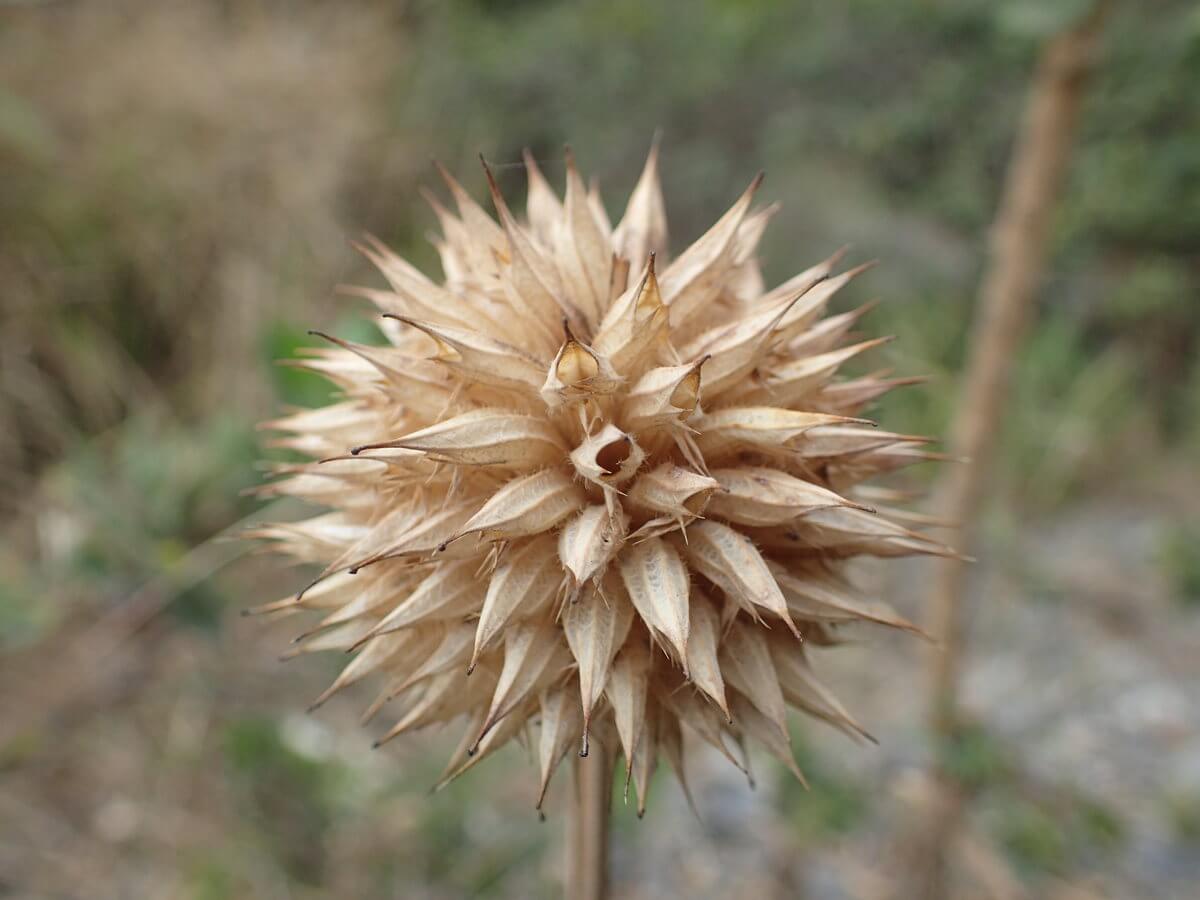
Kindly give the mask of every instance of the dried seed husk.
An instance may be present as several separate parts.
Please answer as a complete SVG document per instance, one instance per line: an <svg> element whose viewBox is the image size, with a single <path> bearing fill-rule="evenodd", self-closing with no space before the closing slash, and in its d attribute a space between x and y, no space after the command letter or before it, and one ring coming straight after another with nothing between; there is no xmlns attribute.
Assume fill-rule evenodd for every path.
<svg viewBox="0 0 1200 900"><path fill-rule="evenodd" d="M713 492L720 489L720 483L710 477L673 463L666 463L639 475L628 491L628 502L644 509L669 516L689 519L702 514Z"/></svg>
<svg viewBox="0 0 1200 900"><path fill-rule="evenodd" d="M628 392L622 411L622 420L627 429L644 430L684 422L696 409L700 399L701 379L701 367L707 359L703 356L693 363L679 366L656 367L646 372Z"/></svg>
<svg viewBox="0 0 1200 900"><path fill-rule="evenodd" d="M815 510L854 504L835 493L814 483L769 467L739 467L713 470L711 474L723 488L710 499L707 514L738 524L763 527L784 524Z"/></svg>
<svg viewBox="0 0 1200 900"><path fill-rule="evenodd" d="M642 172L628 202L625 213L613 232L613 245L617 253L638 266L653 253L661 260L666 261L668 230L664 202L658 174L658 145L656 140L651 149Z"/></svg>
<svg viewBox="0 0 1200 900"><path fill-rule="evenodd" d="M516 615L535 616L549 605L558 591L561 577L557 564L555 543L551 537L542 535L510 548L486 585L486 595L482 602L469 671L473 670L479 658L503 632L506 625Z"/></svg>
<svg viewBox="0 0 1200 900"><path fill-rule="evenodd" d="M884 512L904 499L856 490L864 481L917 462L941 458L915 436L876 429L859 415L876 397L911 380L880 372L838 382L839 367L882 341L846 342L869 307L821 319L834 294L868 266L836 272L843 250L771 290L765 290L757 248L778 205L753 208L754 184L700 240L669 263L656 148L615 229L598 194L568 158L565 199L557 198L527 152L527 222L516 220L485 163L497 222L443 169L455 212L429 197L442 232L434 241L446 278L436 284L371 237L361 249L387 279L389 289L349 289L383 311L384 346L359 345L336 338L295 364L323 376L345 397L327 408L280 416L272 444L307 454L314 461L276 463L261 494L329 505L330 511L303 521L261 525L249 533L321 573L307 589L256 609L264 613L318 612L288 654L354 651L318 702L370 675L381 682L367 719L390 702L395 724L382 738L459 719L467 728L437 786L442 786L514 739L538 759L540 808L553 772L575 743L586 753L589 738L622 748L641 812L660 753L669 762L689 799L682 732L685 727L749 774L746 741L758 741L797 773L788 742L786 711L794 707L854 736L865 734L809 669L805 648L843 643L844 627L863 621L916 630L885 603L859 594L843 575L847 556L953 552L911 526L937 526L928 516L871 516L859 500L884 501Z"/></svg>
<svg viewBox="0 0 1200 900"><path fill-rule="evenodd" d="M634 627L614 659L608 682L605 688L605 695L613 710L615 723L626 760L626 776L627 784L632 771L633 761L645 722L646 708L652 664L649 635L642 629Z"/></svg>
<svg viewBox="0 0 1200 900"><path fill-rule="evenodd" d="M616 372L609 360L573 337L568 337L558 351L550 365L540 394L548 407L555 408L565 404L611 394L619 388L623 380Z"/></svg>
<svg viewBox="0 0 1200 900"><path fill-rule="evenodd" d="M590 505L568 521L559 533L558 542L559 559L577 586L601 576L614 557L623 548L628 524L628 517L618 504L612 513L605 505Z"/></svg>
<svg viewBox="0 0 1200 900"><path fill-rule="evenodd" d="M577 742L582 726L581 710L574 685L569 683L543 692L540 701L541 722L539 735L538 756L540 771L540 782L536 808L541 809L554 771L568 751Z"/></svg>
<svg viewBox="0 0 1200 900"><path fill-rule="evenodd" d="M498 490L461 529L457 536L478 533L487 540L510 539L543 533L584 506L585 500L583 492L571 478L559 469L547 469L510 481Z"/></svg>
<svg viewBox="0 0 1200 900"><path fill-rule="evenodd" d="M577 473L586 480L603 488L611 488L625 483L635 474L645 459L645 453L630 434L609 423L595 435L589 436L571 452L570 459Z"/></svg>
<svg viewBox="0 0 1200 900"><path fill-rule="evenodd" d="M791 450L790 444L813 428L847 422L845 418L822 413L805 412L776 407L734 407L707 412L693 423L700 434L696 441L699 450L710 460L740 445L761 449L768 452L783 453Z"/></svg>
<svg viewBox="0 0 1200 900"><path fill-rule="evenodd" d="M387 318L393 318L425 333L434 343L437 351L433 359L456 374L473 382L526 394L537 395L544 381L545 366L533 357L514 347L480 332L422 321L408 317L388 314Z"/></svg>
<svg viewBox="0 0 1200 900"><path fill-rule="evenodd" d="M685 551L692 566L754 617L758 617L760 609L768 611L784 620L791 631L800 637L782 594L762 555L748 538L724 524L708 520L694 523L689 529Z"/></svg>
<svg viewBox="0 0 1200 900"><path fill-rule="evenodd" d="M605 596L593 589L586 592L577 602L569 604L563 609L562 626L569 648L577 663L582 716L584 721L581 755L586 756L588 751L588 733L593 709L603 694L608 679L613 658L628 634L634 615L633 607L621 595Z"/></svg>
<svg viewBox="0 0 1200 900"><path fill-rule="evenodd" d="M667 332L669 314L663 302L655 272L654 258L651 257L639 282L620 296L611 307L597 330L592 345L595 350L609 359L614 368L632 378L657 361Z"/></svg>
<svg viewBox="0 0 1200 900"><path fill-rule="evenodd" d="M566 448L558 431L544 418L500 408L485 408L470 411L393 440L360 448L367 449L390 447L420 451L433 460L462 465L489 466L503 466L520 470L536 469L561 460Z"/></svg>
<svg viewBox="0 0 1200 900"><path fill-rule="evenodd" d="M634 606L644 621L667 640L677 653L685 671L687 670L687 645L689 630L689 581L687 568L677 551L662 538L650 538L628 548L618 559L618 567L625 587Z"/></svg>

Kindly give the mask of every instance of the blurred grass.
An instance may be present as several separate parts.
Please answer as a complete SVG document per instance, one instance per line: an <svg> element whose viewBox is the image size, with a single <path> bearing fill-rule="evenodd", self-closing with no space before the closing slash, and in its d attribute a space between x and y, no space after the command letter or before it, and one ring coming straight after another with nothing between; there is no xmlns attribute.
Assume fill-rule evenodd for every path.
<svg viewBox="0 0 1200 900"><path fill-rule="evenodd" d="M767 272L777 278L845 241L888 264L855 294L878 293L886 299L870 326L901 335L885 361L939 376L930 388L900 396L887 410L907 428L941 433L949 410L985 228L991 215L1036 42L1080 5L966 2L795 4L779 2L411 2L399 13L380 3L358 2L342 14L299 0L153 5L124 0L108 6L6 13L0 101L0 163L8 175L0 222L10 237L0 254L8 310L0 410L0 469L20 497L23 473L150 403L201 420L220 405L251 420L271 406L248 362L264 348L287 355L308 325L331 326L334 283L368 276L346 246L346 236L371 228L427 266L435 258L422 237L432 218L413 197L433 153L480 189L473 157L480 149L503 165L529 144L558 176L558 147L571 139L587 167L619 192L627 190L653 131L664 129L667 188L677 239L691 238L761 165L769 171L768 198L788 200L765 245ZM1043 509L1144 454L1175 446L1195 450L1198 384L1195 250L1200 240L1200 140L1192 127L1200 101L1174 86L1193 82L1200 67L1200 16L1184 2L1151 2L1152 15L1122 11L1111 32L1056 234L1054 265L1043 302L1047 323L1027 349L1004 455L1012 490ZM39 41L94 63L86 92L44 76ZM1022 477L1032 457L1056 461L1031 482ZM500 169L506 187L521 193L517 169Z"/></svg>
<svg viewBox="0 0 1200 900"><path fill-rule="evenodd" d="M797 730L793 728L792 743L797 764L808 782L807 788L791 778L783 781L776 801L782 815L794 831L800 845L811 845L852 831L866 816L869 800L866 790L845 773L837 771L831 761L823 758Z"/></svg>
<svg viewBox="0 0 1200 900"><path fill-rule="evenodd" d="M1165 522L1160 539L1159 557L1172 593L1180 605L1194 609L1200 606L1200 551L1200 524L1196 521Z"/></svg>
<svg viewBox="0 0 1200 900"><path fill-rule="evenodd" d="M312 326L362 341L379 337L354 304L332 296L338 282L373 281L347 241L368 229L432 272L437 258L424 238L434 219L415 194L436 154L482 197L478 151L499 162L503 188L520 198L519 150L528 144L555 180L564 141L603 182L614 211L633 181L654 130L663 129L666 191L676 247L695 236L763 166L766 200L784 200L763 249L768 278L781 279L845 243L886 264L854 286L842 304L883 297L867 327L900 338L867 365L933 376L931 384L889 397L878 416L897 430L942 434L953 405L971 299L1035 47L1081 3L856 0L840 4L721 0L595 1L463 0L325 4L304 0L119 0L0 7L0 503L0 649L38 654L175 572L188 553L255 511L256 421L287 405L320 405L331 393L319 377L275 363L317 345ZM130 776L119 762L72 759L75 745L126 758L154 778L173 729L197 729L190 764L213 769L162 786L161 805L204 808L168 845L138 844L148 861L182 852L186 863L159 875L186 897L317 896L331 883L345 896L386 896L404 871L432 896L546 894L550 833L528 813L529 785L493 762L426 803L410 802L437 777L436 752L368 765L345 749L370 743L353 725L352 703L333 715L336 748L307 755L290 719L336 662L260 672L275 651L256 623L237 632L229 613L292 588L278 575L251 564L169 591L162 618L146 626L128 687L0 750L16 767L63 743L55 762L30 776L63 822L92 814L53 788L64 770L97 805ZM1035 329L1021 356L995 490L1014 530L1089 493L1151 485L1178 504L1193 493L1200 442L1200 94L1200 11L1183 0L1150 0L1118 9L1086 111ZM995 814L994 832L1020 866L1040 874L1078 868L1120 836L1120 821L1075 799L1050 808L1023 800ZM804 842L830 841L867 821L872 798L837 766L801 746L813 793L782 789L779 812ZM1187 609L1199 594L1193 518L1182 515L1162 529L1161 569ZM1017 764L982 731L951 752L981 791L1010 785ZM1181 800L1165 814L1190 836L1195 804ZM655 798L675 790L660 773ZM179 715L211 725L170 725Z"/></svg>

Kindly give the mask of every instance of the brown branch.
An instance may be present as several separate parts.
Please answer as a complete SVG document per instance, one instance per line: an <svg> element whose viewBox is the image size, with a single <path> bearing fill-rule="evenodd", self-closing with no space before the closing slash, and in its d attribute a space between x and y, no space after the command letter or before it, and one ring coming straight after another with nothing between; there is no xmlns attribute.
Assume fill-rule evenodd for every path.
<svg viewBox="0 0 1200 900"><path fill-rule="evenodd" d="M1100 0L1085 17L1047 43L1037 66L990 240L988 265L982 279L965 374L949 445L952 455L969 459L967 464L948 468L934 499L939 517L959 525L950 542L968 553L974 541L1008 397L1011 374L1043 271L1050 225L1072 148L1079 111L1096 44L1111 3ZM964 792L945 764L945 753L960 731L958 691L964 651L963 598L967 570L961 559L945 558L937 561L930 632L941 639L932 656L930 726L937 745L933 802L914 874L925 880L921 897L947 897L946 848L957 832Z"/></svg>

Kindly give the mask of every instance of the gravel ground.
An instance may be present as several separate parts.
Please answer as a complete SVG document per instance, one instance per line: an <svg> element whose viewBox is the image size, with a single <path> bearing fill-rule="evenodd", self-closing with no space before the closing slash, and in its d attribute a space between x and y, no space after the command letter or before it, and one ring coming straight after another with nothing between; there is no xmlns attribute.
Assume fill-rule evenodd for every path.
<svg viewBox="0 0 1200 900"><path fill-rule="evenodd" d="M208 634L157 619L84 678L69 665L77 652L70 633L55 639L53 651L5 667L4 723L43 704L53 706L33 733L7 745L0 769L0 896L27 898L364 898L557 897L566 771L555 779L544 824L531 809L536 778L522 750L508 751L433 797L427 794L458 735L399 741L376 753L356 718L372 690L352 691L310 717L302 712L338 661L276 662L295 626L238 618L232 611ZM964 706L979 728L969 759L980 785L960 838L958 897L1185 900L1200 882L1200 609L1172 597L1160 556L1164 511L1114 502L1084 506L1042 524L996 525L972 575L969 659L963 686ZM926 643L906 634L863 628L846 647L821 652L814 665L880 743L858 745L821 726L797 728L798 757L813 787L808 794L765 758L756 760L757 789L721 758L696 750L687 760L698 818L668 774L659 774L644 821L618 803L613 844L614 897L883 899L906 862L899 849L918 821L913 806L926 797L927 747L922 729ZM894 580L880 587L903 613L919 621L931 564L914 560L877 569ZM252 558L234 566L223 589L235 595L263 576ZM54 693L57 675L75 692Z"/></svg>
<svg viewBox="0 0 1200 900"><path fill-rule="evenodd" d="M1114 502L1091 504L981 552L971 585L970 655L963 682L963 704L1008 772L1001 783L981 792L969 818L963 896L1193 898L1200 880L1200 845L1183 820L1200 804L1200 612L1172 598L1157 557L1163 521L1159 511ZM622 834L617 856L623 896L778 897L840 898L886 896L897 850L896 836L915 821L913 806L923 795L927 748L920 729L926 645L907 636L877 632L859 634L864 643L822 653L818 669L881 743L858 747L831 731L805 728L804 735L821 764L870 799L866 811L849 832L814 836L797 854L794 827L778 796L789 804L826 803L825 797L787 791L777 778L750 792L742 776L714 755L697 753L691 776L704 823L689 820L680 792L668 784L655 801L675 808L652 816L648 830ZM898 608L918 620L931 566L923 561L905 561L892 594ZM1080 817L1094 826L1078 835Z"/></svg>

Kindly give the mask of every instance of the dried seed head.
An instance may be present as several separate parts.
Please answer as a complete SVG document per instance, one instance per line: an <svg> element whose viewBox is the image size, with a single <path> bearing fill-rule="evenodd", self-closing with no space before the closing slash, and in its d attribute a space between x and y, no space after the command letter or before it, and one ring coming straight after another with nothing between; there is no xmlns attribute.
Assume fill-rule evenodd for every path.
<svg viewBox="0 0 1200 900"><path fill-rule="evenodd" d="M265 526L252 533L323 574L299 596L265 604L260 613L313 609L323 616L290 653L349 648L356 654L319 701L372 675L383 682L367 718L395 703L395 722L382 738L459 719L466 730L441 784L535 724L540 806L555 768L572 746L586 753L589 738L620 744L641 811L660 751L680 776L682 725L745 770L737 749L752 737L793 769L785 719L789 705L855 736L866 734L811 671L806 648L836 643L830 629L862 621L916 630L885 603L861 597L840 571L848 556L947 553L937 541L874 513L856 487L873 476L930 458L920 438L884 431L855 416L877 396L908 381L871 376L839 381L838 366L883 341L842 344L860 311L821 320L830 297L865 267L834 275L841 251L771 291L764 291L754 251L773 208L751 209L758 179L707 233L672 262L667 259L666 224L655 149L616 228L569 159L565 197L558 199L528 155L527 222L516 219L488 173L498 223L443 169L457 213L432 200L444 234L438 245L447 279L439 286L374 240L364 249L391 289L352 289L387 316L389 346L369 347L329 338L334 346L302 364L336 382L346 399L268 423L282 445L313 457L314 463L283 466L262 493L324 504L330 511L306 521Z"/></svg>

